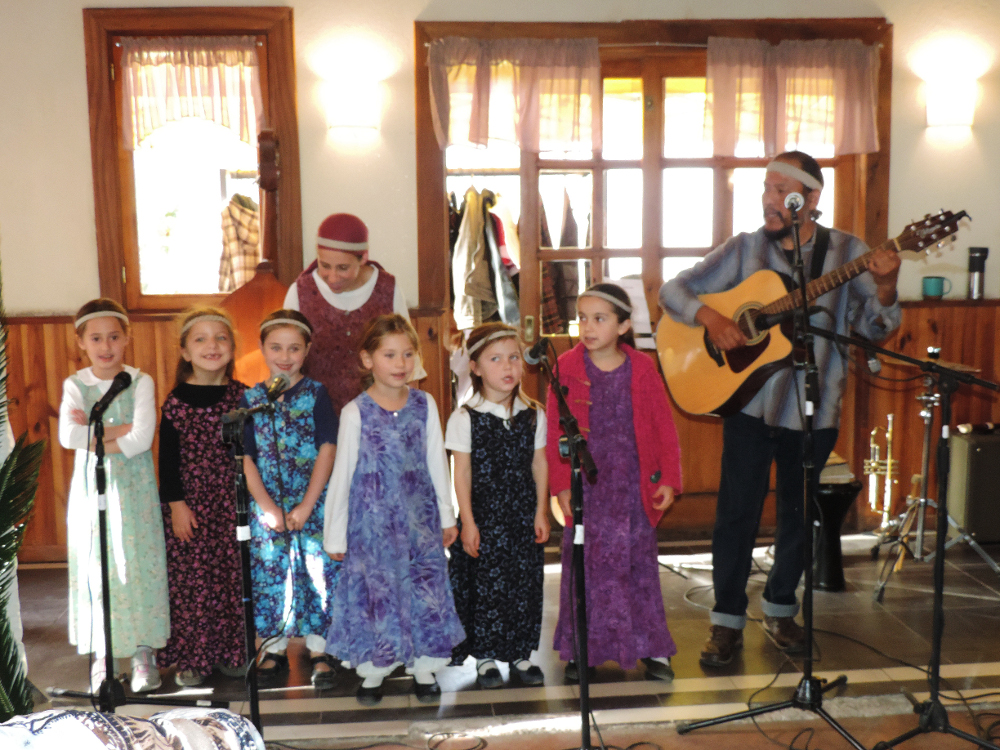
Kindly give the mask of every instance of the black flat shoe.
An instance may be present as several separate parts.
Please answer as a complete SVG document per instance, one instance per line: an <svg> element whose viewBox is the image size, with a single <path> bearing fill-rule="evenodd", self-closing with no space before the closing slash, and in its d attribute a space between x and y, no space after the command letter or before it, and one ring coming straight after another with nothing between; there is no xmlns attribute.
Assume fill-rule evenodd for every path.
<svg viewBox="0 0 1000 750"><path fill-rule="evenodd" d="M380 682L378 686L369 688L362 685L357 689L356 697L359 703L368 706L374 706L379 704L383 697L383 686Z"/></svg>
<svg viewBox="0 0 1000 750"><path fill-rule="evenodd" d="M477 684L484 689L495 689L501 687L503 684L502 674L495 665L482 672L477 671Z"/></svg>
<svg viewBox="0 0 1000 750"><path fill-rule="evenodd" d="M330 654L322 654L309 659L312 666L311 683L317 690L324 690L333 688L337 682L336 661ZM318 670L316 666L322 663L325 664L330 668L327 670Z"/></svg>
<svg viewBox="0 0 1000 750"><path fill-rule="evenodd" d="M512 665L510 671L511 675L517 679L523 684L527 686L534 686L544 684L544 674L539 666L531 664L527 669L522 670Z"/></svg>
<svg viewBox="0 0 1000 750"><path fill-rule="evenodd" d="M273 662L273 666L265 667L257 666L257 671L258 677L262 680L273 680L288 670L289 666L287 655L283 653L268 653L263 654L262 662L269 660Z"/></svg>
<svg viewBox="0 0 1000 750"><path fill-rule="evenodd" d="M565 682L575 684L579 682L579 671L575 661L569 661L566 665L564 675ZM588 667L588 683L596 677L596 667Z"/></svg>
<svg viewBox="0 0 1000 750"><path fill-rule="evenodd" d="M441 689L436 680L430 684L424 684L414 681L414 693L418 700L423 703L428 703L438 701L441 695Z"/></svg>

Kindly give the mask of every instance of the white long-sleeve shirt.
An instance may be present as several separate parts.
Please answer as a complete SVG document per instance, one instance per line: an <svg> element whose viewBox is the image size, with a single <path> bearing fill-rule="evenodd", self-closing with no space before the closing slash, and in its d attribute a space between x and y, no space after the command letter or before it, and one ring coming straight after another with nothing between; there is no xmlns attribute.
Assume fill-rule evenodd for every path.
<svg viewBox="0 0 1000 750"><path fill-rule="evenodd" d="M136 380L132 428L129 433L119 438L117 442L122 453L127 459L151 449L156 428L155 386L151 377L136 368L127 365L123 368ZM59 415L59 442L66 449L87 450L89 446L88 426L76 423L71 417L71 410L76 409L87 411L81 391L71 378L67 378L64 383ZM78 370L76 374L87 386L96 386L103 395L112 385L113 379L103 380L96 377L91 367Z"/></svg>
<svg viewBox="0 0 1000 750"><path fill-rule="evenodd" d="M359 309L368 301L374 289L380 270L372 265L373 273L369 279L361 286L356 289L339 293L332 291L316 270L312 271L312 276L321 295L326 302L339 310L349 312ZM399 284L395 283L394 288L393 311L409 319L409 313L406 301ZM300 310L297 283L292 283L287 292L284 302L284 308L289 309Z"/></svg>
<svg viewBox="0 0 1000 750"><path fill-rule="evenodd" d="M361 418L360 411L355 401L351 401L341 410L337 444L337 456L327 492L324 529L324 549L331 554L346 553L349 499L351 486L358 459L361 431ZM430 394L425 394L427 398L426 455L429 472L437 498L442 528L446 529L457 525L451 498L448 462L436 403Z"/></svg>

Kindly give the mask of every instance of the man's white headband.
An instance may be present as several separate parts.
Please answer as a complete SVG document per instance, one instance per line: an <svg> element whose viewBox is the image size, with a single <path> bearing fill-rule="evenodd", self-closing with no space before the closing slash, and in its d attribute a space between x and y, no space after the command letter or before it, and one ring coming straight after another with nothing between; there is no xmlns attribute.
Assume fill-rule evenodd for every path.
<svg viewBox="0 0 1000 750"><path fill-rule="evenodd" d="M593 297L597 297L609 302L618 307L628 314L632 314L632 307L628 304L622 301L615 296L599 290L591 290L587 290L579 295L581 297L589 296Z"/></svg>
<svg viewBox="0 0 1000 750"><path fill-rule="evenodd" d="M473 346L468 349L468 353L470 357L475 353L481 349L487 344L501 338L517 337L517 331L505 329L493 333L476 342Z"/></svg>
<svg viewBox="0 0 1000 750"><path fill-rule="evenodd" d="M772 172L776 172L801 182L804 186L811 189L820 190L823 188L823 184L813 176L801 169L787 162L776 160L768 164L766 170Z"/></svg>
<svg viewBox="0 0 1000 750"><path fill-rule="evenodd" d="M260 332L263 333L265 329L278 325L289 325L297 327L301 329L311 336L312 334L312 329L307 325L297 320L290 318L278 318L265 321L260 325Z"/></svg>
<svg viewBox="0 0 1000 750"><path fill-rule="evenodd" d="M115 317L120 319L127 325L129 324L129 320L127 316L119 312L110 310L106 311L97 311L84 315L77 319L75 321L74 327L79 327L94 319L105 317Z"/></svg>
<svg viewBox="0 0 1000 750"><path fill-rule="evenodd" d="M211 314L197 315L185 323L181 330L180 335L182 336L188 332L197 322L205 321L222 323L231 329L233 324L226 318L222 316Z"/></svg>

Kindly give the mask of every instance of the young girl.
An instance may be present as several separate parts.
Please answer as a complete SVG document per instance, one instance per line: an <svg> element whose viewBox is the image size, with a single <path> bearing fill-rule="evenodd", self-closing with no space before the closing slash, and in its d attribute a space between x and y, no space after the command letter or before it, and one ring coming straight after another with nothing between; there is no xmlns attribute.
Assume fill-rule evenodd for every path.
<svg viewBox="0 0 1000 750"><path fill-rule="evenodd" d="M457 616L449 583L444 548L454 543L458 535L448 487L448 468L436 404L430 395L406 386L415 364L418 339L408 320L396 314L378 316L367 325L358 345L366 390L342 409L338 440L340 450L329 488L324 546L335 560L344 560L326 650L355 668L363 680L357 695L359 701L369 705L381 701L383 680L401 663L414 678L417 699L431 702L441 694L434 673L449 663L453 648L466 638Z"/></svg>
<svg viewBox="0 0 1000 750"><path fill-rule="evenodd" d="M659 582L656 525L681 489L680 455L676 432L663 383L651 358L634 350L630 317L632 309L626 291L614 284L597 284L580 295L577 306L581 343L558 358L562 383L568 390L566 397L599 471L595 484L584 480L583 515L586 532L584 542L590 667L611 660L628 669L641 660L650 676L668 681L674 678L669 659L677 650L668 630ZM567 522L563 537L560 609L554 644L567 664L566 680L577 681L575 616L576 600L571 569L573 542L569 460L559 456L558 443L560 432L557 401L550 385L548 397L548 454L550 490L557 495Z"/></svg>
<svg viewBox="0 0 1000 750"><path fill-rule="evenodd" d="M159 477L166 541L170 605L171 631L166 647L159 653L159 665L166 667L176 664L175 682L182 686L200 685L216 665L232 674L246 661L240 556L236 533L236 511L233 461L230 448L221 440L221 416L237 407L246 386L232 379L235 340L231 319L220 309L205 307L191 310L180 318L180 354L174 388L163 404L159 435Z"/></svg>
<svg viewBox="0 0 1000 750"><path fill-rule="evenodd" d="M154 691L161 683L153 650L165 645L169 629L163 526L157 498L156 478L150 449L156 425L154 383L149 376L123 364L129 337L129 320L123 308L113 300L100 298L84 304L75 316L78 347L86 353L92 365L65 379L59 419L59 444L76 452L67 512L67 542L69 562L69 637L81 654L95 653L91 671L91 687L95 693L105 677L105 648L97 497L92 433L88 427L90 411L123 370L131 376L131 384L112 401L103 415L107 495L108 555L113 655L118 658L132 656L132 692Z"/></svg>
<svg viewBox="0 0 1000 750"><path fill-rule="evenodd" d="M498 688L503 682L495 660L510 662L510 674L525 684L540 684L545 680L540 668L529 661L531 651L538 648L541 629L544 551L542 545L550 535L547 515L546 418L536 403L519 392L523 363L517 330L501 323L489 323L472 330L467 343L474 394L468 404L454 412L448 422L445 447L453 452L455 493L458 498L460 538L451 548L449 567L456 608L468 638L453 650L453 663L461 663L471 654L477 659L477 682L484 688Z"/></svg>
<svg viewBox="0 0 1000 750"><path fill-rule="evenodd" d="M324 385L302 375L301 368L311 345L312 329L308 320L298 311L283 309L269 314L260 325L261 350L272 377L284 373L292 384L275 402L273 415L259 413L248 423L244 442L247 485L256 503L251 518L251 549L256 628L267 653L257 672L262 678L273 679L288 667L286 650L289 637L304 636L312 661L311 683L321 690L335 685L334 661L325 652L333 596L340 566L323 552L323 525L326 490L336 455L337 419ZM245 393L243 406L256 407L268 404L267 383L260 383Z"/></svg>

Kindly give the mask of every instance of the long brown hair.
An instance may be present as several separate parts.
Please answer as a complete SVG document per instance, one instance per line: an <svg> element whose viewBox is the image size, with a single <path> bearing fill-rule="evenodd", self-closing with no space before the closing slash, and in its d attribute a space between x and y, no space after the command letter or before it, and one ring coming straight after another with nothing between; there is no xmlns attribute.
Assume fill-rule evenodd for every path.
<svg viewBox="0 0 1000 750"><path fill-rule="evenodd" d="M470 353L470 362L474 362L478 365L479 359L488 347L496 341L514 337L518 345L518 350L523 350L524 346L517 329L513 327L500 322L492 322L480 325L471 331L466 342L466 348ZM507 406L508 412L512 413L515 400L519 397L530 409L536 409L541 405L520 391L520 382L513 389ZM473 392L481 398L485 398L483 394L484 384L481 375L472 372L470 367L470 377L472 382ZM484 344L474 351L477 344L498 333L508 333L509 335L498 336L493 341Z"/></svg>
<svg viewBox="0 0 1000 750"><path fill-rule="evenodd" d="M397 334L402 334L408 337L415 350L419 355L419 338L410 321L401 315L396 313L377 316L366 324L358 345L359 364L362 374L361 381L363 390L367 390L375 382L372 372L360 364L360 353L365 352L373 356L386 336Z"/></svg>
<svg viewBox="0 0 1000 750"><path fill-rule="evenodd" d="M219 308L207 306L195 306L184 312L177 320L179 339L179 348L184 349L193 326L188 326L199 318L207 316L216 316L225 319L230 338L233 346L233 356L227 365L225 374L227 379L232 380L235 366L235 354L236 340L234 326L231 318L227 312ZM175 376L175 387L185 383L194 373L192 363L181 356L177 364Z"/></svg>

